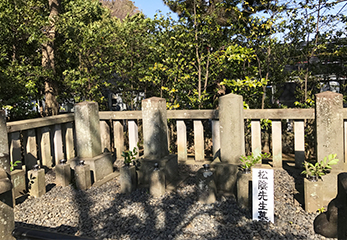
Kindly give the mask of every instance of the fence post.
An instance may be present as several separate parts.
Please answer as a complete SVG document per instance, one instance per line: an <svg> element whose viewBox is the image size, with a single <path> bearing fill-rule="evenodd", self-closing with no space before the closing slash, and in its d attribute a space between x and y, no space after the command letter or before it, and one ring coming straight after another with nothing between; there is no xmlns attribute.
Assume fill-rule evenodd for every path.
<svg viewBox="0 0 347 240"><path fill-rule="evenodd" d="M193 121L194 131L194 141L195 157L195 161L203 161L205 160L204 143L204 132L203 125L201 120L195 120Z"/></svg>
<svg viewBox="0 0 347 240"><path fill-rule="evenodd" d="M220 125L219 120L212 120L212 133L213 151L213 159L219 158L220 160Z"/></svg>
<svg viewBox="0 0 347 240"><path fill-rule="evenodd" d="M262 148L261 141L261 129L260 120L251 120L251 146L252 152L256 158L257 157L260 156Z"/></svg>
<svg viewBox="0 0 347 240"><path fill-rule="evenodd" d="M186 161L187 159L187 140L186 125L184 121L185 120L177 120L177 144L178 160L181 161Z"/></svg>
<svg viewBox="0 0 347 240"><path fill-rule="evenodd" d="M2 184L0 190L1 195L0 202L0 240L9 240L16 239L12 237L12 232L14 229L15 224L14 217L14 213L13 208L14 204L12 190L10 171L9 147L8 142L8 136L6 124L5 112L2 110L0 110L0 162L1 172L0 176Z"/></svg>
<svg viewBox="0 0 347 240"><path fill-rule="evenodd" d="M121 159L122 157L122 153L124 150L124 132L122 123L119 121L115 121L113 122L114 140L114 146L116 153L115 152L116 159Z"/></svg>
<svg viewBox="0 0 347 240"><path fill-rule="evenodd" d="M295 120L294 125L294 138L295 158L295 167L300 169L301 168L303 167L303 163L305 159L305 136L304 121L302 120Z"/></svg>
<svg viewBox="0 0 347 240"><path fill-rule="evenodd" d="M282 168L282 132L281 121L279 120L273 120L272 123L272 149L273 167L276 168Z"/></svg>

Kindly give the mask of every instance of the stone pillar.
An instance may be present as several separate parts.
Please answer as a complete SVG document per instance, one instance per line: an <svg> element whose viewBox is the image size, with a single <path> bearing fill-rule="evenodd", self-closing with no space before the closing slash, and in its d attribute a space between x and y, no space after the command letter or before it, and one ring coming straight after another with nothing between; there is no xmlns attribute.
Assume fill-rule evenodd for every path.
<svg viewBox="0 0 347 240"><path fill-rule="evenodd" d="M232 164L239 164L241 155L245 155L245 149L244 126L243 99L242 96L234 94L229 94L219 98L219 109L220 131L221 161Z"/></svg>
<svg viewBox="0 0 347 240"><path fill-rule="evenodd" d="M152 97L144 100L142 100L142 109L143 127L144 149L144 157L148 159L159 159L169 154L168 150L167 129L167 120L166 103L165 99L156 97Z"/></svg>
<svg viewBox="0 0 347 240"><path fill-rule="evenodd" d="M13 208L14 204L12 191L10 171L9 151L8 136L6 124L6 119L4 110L0 110L0 167L2 174L0 174L1 182L3 183L0 189L0 240L9 240L16 239L12 237L12 232L14 229L15 225Z"/></svg>
<svg viewBox="0 0 347 240"><path fill-rule="evenodd" d="M209 168L210 167L206 164L202 167L204 167L204 169L200 169L197 174L198 195L198 201L204 204L210 204L215 202L216 200L216 195L217 191L213 173Z"/></svg>
<svg viewBox="0 0 347 240"><path fill-rule="evenodd" d="M95 102L84 101L75 105L75 119L76 141L77 155L82 158L92 158L102 153L101 142L99 116L98 104Z"/></svg>
<svg viewBox="0 0 347 240"><path fill-rule="evenodd" d="M316 94L316 144L317 160L320 161L330 154L337 154L337 157L339 160L338 164L333 166L333 169L340 170L344 170L343 131L343 95L338 93L328 91L322 93Z"/></svg>

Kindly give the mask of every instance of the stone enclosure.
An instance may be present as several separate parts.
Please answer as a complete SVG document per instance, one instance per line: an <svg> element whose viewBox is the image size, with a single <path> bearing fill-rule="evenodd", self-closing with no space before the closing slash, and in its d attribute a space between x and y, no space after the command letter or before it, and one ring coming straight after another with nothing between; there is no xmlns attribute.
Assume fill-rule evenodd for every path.
<svg viewBox="0 0 347 240"><path fill-rule="evenodd" d="M0 239L11 239L11 234L14 227L13 212L14 199L29 194L38 198L45 193L44 177L45 171L53 168L57 176L56 185L65 186L74 183L78 189L86 190L93 184L100 184L121 174L122 191L126 193L138 187L147 187L153 196L159 196L179 182L178 164L209 163L211 168L207 166L199 172L197 182L200 191L198 200L204 203L212 203L218 194L235 195L243 207L249 207L250 189L251 179L239 175L240 156L245 154L245 119L251 122L251 146L253 154L258 155L262 152L260 119L272 119L272 160L257 167L272 168L283 168L282 141L282 120L289 119L294 120L294 145L295 167L301 168L304 160L305 144L304 140L305 120L315 119L317 160L322 160L324 156L335 153L340 161L323 180L316 183L305 181L303 190L305 211L313 212L326 205L337 195L337 175L345 171L345 167L347 112L342 107L342 95L330 92L316 94L316 109L272 109L260 110L254 109L244 110L242 96L231 94L221 97L219 101L219 110L166 110L166 103L164 99L153 97L142 101L142 111L120 112L99 112L97 104L92 102L83 102L75 105L75 114L67 114L41 119L28 120L6 123L4 114L1 110L0 127L0 163L2 168L0 189L2 197L0 218L5 219L6 224L0 224ZM137 148L139 140L138 120L142 120L143 134L143 155L137 155L137 165L114 170L113 162L117 159L122 159L121 153L125 150L124 131L127 127L129 149ZM212 127L213 159L207 159L205 155L204 128L201 120L209 119ZM170 154L169 137L167 127L167 119L176 119L177 135L177 152ZM194 143L194 157L188 156L187 145L187 130L186 123L189 119L193 121ZM346 200L339 187L339 198L346 206ZM341 219L338 226L346 226L346 221ZM9 171L11 165L14 171Z"/></svg>

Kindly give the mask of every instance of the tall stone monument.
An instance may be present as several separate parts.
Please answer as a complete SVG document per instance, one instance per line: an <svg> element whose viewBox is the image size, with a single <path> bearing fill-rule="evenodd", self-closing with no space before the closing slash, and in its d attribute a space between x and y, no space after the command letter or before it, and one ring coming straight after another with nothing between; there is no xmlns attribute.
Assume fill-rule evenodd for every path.
<svg viewBox="0 0 347 240"><path fill-rule="evenodd" d="M71 160L71 167L73 168L78 165L81 160L85 160L85 164L88 164L92 173L92 181L94 182L98 181L102 179L113 172L113 166L111 154L110 152L102 152L100 130L100 126L98 104L95 102L85 101L75 105L75 120L76 142L77 157Z"/></svg>
<svg viewBox="0 0 347 240"><path fill-rule="evenodd" d="M142 101L143 136L144 144L144 156L140 163L140 168L138 172L139 184L143 184L146 185L150 183L150 177L154 169L155 162L159 164L159 168L164 171L165 174L166 184L171 183L176 179L178 172L177 167L178 169L177 157L169 154L168 147L167 124L167 119L166 102L164 98L153 97L143 100Z"/></svg>
<svg viewBox="0 0 347 240"><path fill-rule="evenodd" d="M239 163L240 165L240 157L245 154L244 122L243 105L243 100L242 96L234 94L229 94L219 98L219 111L220 133L220 163L215 160L212 164L215 170L217 190L227 194L235 194L236 188L236 183L238 168Z"/></svg>

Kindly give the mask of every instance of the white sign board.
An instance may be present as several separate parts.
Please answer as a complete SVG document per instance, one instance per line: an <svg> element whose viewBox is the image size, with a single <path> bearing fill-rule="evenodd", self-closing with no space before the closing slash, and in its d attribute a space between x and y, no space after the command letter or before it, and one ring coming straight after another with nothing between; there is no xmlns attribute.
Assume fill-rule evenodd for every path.
<svg viewBox="0 0 347 240"><path fill-rule="evenodd" d="M252 168L252 202L253 216L253 220L264 221L270 221L274 224L274 176L273 169L262 169Z"/></svg>

